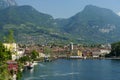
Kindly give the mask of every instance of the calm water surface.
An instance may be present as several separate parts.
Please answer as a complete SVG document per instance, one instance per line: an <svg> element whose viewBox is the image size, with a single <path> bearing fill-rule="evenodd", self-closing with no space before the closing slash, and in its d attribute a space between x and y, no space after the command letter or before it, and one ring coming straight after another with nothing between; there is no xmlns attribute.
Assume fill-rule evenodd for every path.
<svg viewBox="0 0 120 80"><path fill-rule="evenodd" d="M120 80L120 60L70 60L60 59L52 62L46 63L40 63L33 68L35 69L25 71L24 70L22 80Z"/></svg>

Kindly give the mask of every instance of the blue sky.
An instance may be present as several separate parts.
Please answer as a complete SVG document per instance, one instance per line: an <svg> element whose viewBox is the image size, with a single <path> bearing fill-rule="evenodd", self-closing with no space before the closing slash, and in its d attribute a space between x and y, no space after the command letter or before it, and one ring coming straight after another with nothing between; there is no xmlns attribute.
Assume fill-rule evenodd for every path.
<svg viewBox="0 0 120 80"><path fill-rule="evenodd" d="M85 6L90 4L98 6L103 8L107 8L112 10L116 13L120 12L120 0L17 0L15 1L19 4L17 5L30 5L32 6L40 12L52 15L54 18L68 18L74 15L82 10L83 10L83 9Z"/></svg>

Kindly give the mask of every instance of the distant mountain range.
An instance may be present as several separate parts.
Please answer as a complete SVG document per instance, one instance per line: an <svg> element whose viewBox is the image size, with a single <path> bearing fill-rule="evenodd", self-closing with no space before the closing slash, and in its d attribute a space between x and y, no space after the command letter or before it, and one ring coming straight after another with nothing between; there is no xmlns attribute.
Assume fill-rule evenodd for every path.
<svg viewBox="0 0 120 80"><path fill-rule="evenodd" d="M102 8L96 6L90 5L86 6L82 11L71 17L67 19L55 19L50 15L39 12L37 10L30 6L17 6L16 2L13 0L0 0L0 34L1 40L3 36L7 34L8 30L10 29L14 30L15 35L15 39L20 43L30 43L30 44L34 43L38 44L57 43L68 43L72 41L72 42L77 43L105 43L119 41L120 39L120 17L112 11L108 9ZM4 1L4 6L3 4Z"/></svg>

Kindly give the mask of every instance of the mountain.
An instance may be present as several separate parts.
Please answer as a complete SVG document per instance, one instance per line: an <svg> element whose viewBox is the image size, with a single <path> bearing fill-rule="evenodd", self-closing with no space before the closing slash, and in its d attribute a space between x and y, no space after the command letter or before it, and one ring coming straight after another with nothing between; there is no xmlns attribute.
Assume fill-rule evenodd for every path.
<svg viewBox="0 0 120 80"><path fill-rule="evenodd" d="M102 43L119 41L120 39L120 16L119 16L112 11L108 9L95 6L91 5L86 6L82 11L71 17L67 19L55 19L50 15L43 13L39 12L31 6L26 5L22 6L15 6L16 4L15 2L15 5L9 6L5 8L0 10L0 38L1 40L3 36L7 34L10 29L14 30L15 36L16 41L19 43L39 44L56 43L68 43L72 41L72 42L77 43ZM5 0L8 1L12 1L10 0Z"/></svg>
<svg viewBox="0 0 120 80"><path fill-rule="evenodd" d="M63 28L64 32L66 32L73 35L78 40L88 42L94 42L98 43L105 42L112 42L120 40L120 35L118 34L120 34L119 30L120 32L120 17L112 11L108 9L104 8L102 8L95 6L91 5L87 5L82 11L71 17L66 20L66 23L60 24L59 24L60 22L63 23L59 20L57 20L59 25L63 25L62 26L62 30Z"/></svg>
<svg viewBox="0 0 120 80"><path fill-rule="evenodd" d="M1 36L5 34L7 34L7 33L10 29L14 30L15 34L15 40L16 38L17 42L26 43L45 43L57 41L67 39L67 38L63 36L65 35L61 35L64 33L61 33L57 27L57 25L55 21L52 16L51 16L47 14L41 13L34 9L33 7L29 6L11 6L13 7L9 7L4 9L0 11L0 32L3 34L0 34Z"/></svg>
<svg viewBox="0 0 120 80"><path fill-rule="evenodd" d="M27 22L36 24L37 25L45 26L46 24L47 27L54 26L54 24L52 24L54 21L53 17L49 15L42 13L39 12L32 7L30 6L14 6L12 7L11 7L1 10L0 17L3 19L0 19L0 21L2 25L9 24L9 23L12 24L23 24L27 23Z"/></svg>
<svg viewBox="0 0 120 80"><path fill-rule="evenodd" d="M16 0L0 0L0 9L4 9L11 6L17 6L17 5L15 1Z"/></svg>

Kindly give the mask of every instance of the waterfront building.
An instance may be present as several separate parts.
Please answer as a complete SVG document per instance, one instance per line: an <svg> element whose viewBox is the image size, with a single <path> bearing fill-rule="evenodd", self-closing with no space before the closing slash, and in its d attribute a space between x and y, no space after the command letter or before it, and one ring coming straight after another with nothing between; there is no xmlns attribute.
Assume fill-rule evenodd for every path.
<svg viewBox="0 0 120 80"><path fill-rule="evenodd" d="M12 60L14 60L18 59L23 56L23 55L25 51L24 49L17 47L19 46L15 43L3 43L3 45L4 45L6 49L10 50L12 53Z"/></svg>
<svg viewBox="0 0 120 80"><path fill-rule="evenodd" d="M25 51L26 50L22 48L18 48L16 52L17 52L16 58L18 59L24 56Z"/></svg>
<svg viewBox="0 0 120 80"><path fill-rule="evenodd" d="M50 55L49 54L39 53L39 57L43 57L42 58L46 57L50 57Z"/></svg>
<svg viewBox="0 0 120 80"><path fill-rule="evenodd" d="M100 49L101 55L103 56L110 53L111 51L111 49Z"/></svg>
<svg viewBox="0 0 120 80"><path fill-rule="evenodd" d="M15 43L3 43L3 44L5 47L6 48L12 52L16 52L17 50L17 44Z"/></svg>
<svg viewBox="0 0 120 80"><path fill-rule="evenodd" d="M15 74L18 70L18 65L16 61L9 60L8 62L7 60L8 68L9 71L14 71Z"/></svg>
<svg viewBox="0 0 120 80"><path fill-rule="evenodd" d="M101 54L100 50L95 50L92 52L93 58L99 58L99 57Z"/></svg>
<svg viewBox="0 0 120 80"><path fill-rule="evenodd" d="M83 57L87 57L88 58L92 57L92 51L90 50L84 50L83 53Z"/></svg>
<svg viewBox="0 0 120 80"><path fill-rule="evenodd" d="M77 55L78 57L79 55L82 59L82 51L78 50Z"/></svg>

